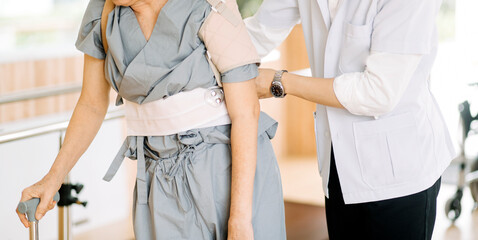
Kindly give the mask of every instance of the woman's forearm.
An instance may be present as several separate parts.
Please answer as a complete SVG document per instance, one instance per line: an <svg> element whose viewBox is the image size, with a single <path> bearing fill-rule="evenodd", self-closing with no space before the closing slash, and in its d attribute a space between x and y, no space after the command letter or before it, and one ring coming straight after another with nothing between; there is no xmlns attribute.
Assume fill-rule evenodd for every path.
<svg viewBox="0 0 478 240"><path fill-rule="evenodd" d="M98 131L102 123L106 113L107 107L92 106L86 103L83 103L80 99L76 106L66 132L64 141L55 161L50 170L49 175L58 181L62 181L91 143Z"/></svg>
<svg viewBox="0 0 478 240"><path fill-rule="evenodd" d="M255 88L255 84L253 80L237 83L224 83L224 88L226 99L226 103L232 124L231 131L231 146L232 162L231 185L231 197L230 220L237 221L251 221L252 217L252 205L254 180L256 167L257 149L257 135L258 121L260 113L260 107Z"/></svg>
<svg viewBox="0 0 478 240"><path fill-rule="evenodd" d="M69 123L62 146L47 176L58 182L62 182L64 178L73 167L81 156L86 150L96 135L104 119L109 103L109 94L110 88L104 77L104 70L103 72L104 61L85 55L84 76L82 91L79 99Z"/></svg>
<svg viewBox="0 0 478 240"><path fill-rule="evenodd" d="M303 99L324 105L339 108L344 108L337 98L335 94L333 86L334 80L333 78L318 78L306 77L294 74L288 73L284 73L282 80L286 93L292 95L296 96Z"/></svg>
<svg viewBox="0 0 478 240"><path fill-rule="evenodd" d="M251 116L232 120L231 135L232 166L231 181L231 198L230 217L243 219L249 221L252 219L252 212L253 190L256 167L257 149L257 126L258 120L255 116Z"/></svg>

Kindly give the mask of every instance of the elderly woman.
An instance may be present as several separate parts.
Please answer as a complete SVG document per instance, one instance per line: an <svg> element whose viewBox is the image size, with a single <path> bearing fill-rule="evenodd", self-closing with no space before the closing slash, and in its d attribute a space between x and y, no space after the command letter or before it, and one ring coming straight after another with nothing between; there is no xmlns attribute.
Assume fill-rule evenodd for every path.
<svg viewBox="0 0 478 240"><path fill-rule="evenodd" d="M111 179L125 156L137 161L138 169L133 208L134 231L137 239L285 239L284 211L279 169L270 143L278 124L260 111L253 79L257 76L257 55L248 38L234 0L222 1L190 0L113 0L112 11L106 10L105 0L91 0L85 14L76 45L79 50L85 53L83 89L68 128L63 146L48 174L37 183L23 191L21 201L35 197L42 198L36 214L39 220L54 204L52 198L67 174L90 144L100 127L108 107L110 86L118 93L117 104L125 103L128 136L104 179ZM19 214L21 221L28 226L25 216ZM216 75L212 61L222 73ZM223 89L217 87L222 77ZM208 28L205 24L206 20L212 25ZM206 48L211 54L209 60ZM249 51L249 55L240 55ZM219 41L210 40L217 37Z"/></svg>

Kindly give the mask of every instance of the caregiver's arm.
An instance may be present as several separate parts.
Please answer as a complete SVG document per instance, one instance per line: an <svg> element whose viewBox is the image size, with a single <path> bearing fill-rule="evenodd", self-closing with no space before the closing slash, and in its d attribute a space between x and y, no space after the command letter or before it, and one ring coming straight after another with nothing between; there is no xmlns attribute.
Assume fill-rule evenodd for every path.
<svg viewBox="0 0 478 240"><path fill-rule="evenodd" d="M367 59L365 72L346 73L335 78L319 78L305 77L289 73L284 73L282 80L286 93L292 95L323 105L339 108L344 108L353 114L368 116L379 116L385 114L393 109L397 105L410 81L421 59L421 55L415 54L396 54L376 52L372 52ZM256 81L259 97L264 98L271 97L269 90L272 79L275 71L268 69L261 69L260 76Z"/></svg>
<svg viewBox="0 0 478 240"><path fill-rule="evenodd" d="M46 212L54 207L53 198L55 193L60 187L65 177L88 147L97 133L104 119L109 103L109 95L110 87L104 77L104 60L94 58L85 54L83 84L81 94L69 123L61 149L48 173L38 182L24 190L20 201L26 201L32 198L40 198L40 202L35 216L39 220L44 216ZM30 226L24 214L21 214L17 212L21 221L26 227Z"/></svg>
<svg viewBox="0 0 478 240"><path fill-rule="evenodd" d="M255 15L244 20L247 30L258 53L261 58L267 55L271 51L280 45L289 34L295 25L300 22L300 16L296 0L265 0Z"/></svg>
<svg viewBox="0 0 478 240"><path fill-rule="evenodd" d="M260 113L260 108L258 98L256 93L254 80L234 83L223 83L226 100L226 104L232 124L231 129L232 174L231 175L231 198L228 239L253 239L252 218L252 207L254 180L256 168L257 148L258 121Z"/></svg>

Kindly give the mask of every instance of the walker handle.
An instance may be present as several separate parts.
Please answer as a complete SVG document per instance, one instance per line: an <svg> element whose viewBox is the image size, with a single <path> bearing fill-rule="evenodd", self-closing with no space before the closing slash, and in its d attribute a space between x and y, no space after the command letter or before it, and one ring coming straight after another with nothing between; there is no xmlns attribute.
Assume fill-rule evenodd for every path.
<svg viewBox="0 0 478 240"><path fill-rule="evenodd" d="M36 222L38 221L35 216L38 204L39 204L40 200L39 198L33 198L29 200L24 202L20 202L18 205L18 211L23 214L27 213L26 214L29 221L30 222ZM57 192L52 200L58 202L60 198L59 193Z"/></svg>

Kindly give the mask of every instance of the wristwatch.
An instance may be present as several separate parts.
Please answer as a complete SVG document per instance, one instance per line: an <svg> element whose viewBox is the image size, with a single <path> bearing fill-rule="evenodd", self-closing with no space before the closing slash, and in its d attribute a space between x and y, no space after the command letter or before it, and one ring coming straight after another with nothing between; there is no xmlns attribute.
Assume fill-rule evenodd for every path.
<svg viewBox="0 0 478 240"><path fill-rule="evenodd" d="M282 81L282 76L284 72L289 72L286 70L278 70L280 71L276 71L276 72L274 75L273 81L272 81L270 89L272 95L276 98L282 98L286 96L286 95L281 79Z"/></svg>

